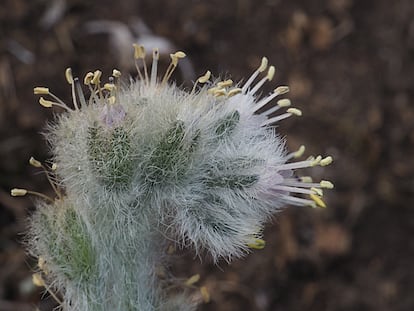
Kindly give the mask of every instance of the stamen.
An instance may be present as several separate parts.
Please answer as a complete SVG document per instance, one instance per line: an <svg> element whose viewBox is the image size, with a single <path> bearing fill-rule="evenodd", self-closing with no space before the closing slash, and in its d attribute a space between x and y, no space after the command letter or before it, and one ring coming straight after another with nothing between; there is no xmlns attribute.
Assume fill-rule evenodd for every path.
<svg viewBox="0 0 414 311"><path fill-rule="evenodd" d="M313 167L320 164L320 163L322 159L322 158L319 154L317 157L311 160L311 165L309 166Z"/></svg>
<svg viewBox="0 0 414 311"><path fill-rule="evenodd" d="M270 66L270 67L267 74L267 80L270 81L272 80L275 74L275 68L274 66Z"/></svg>
<svg viewBox="0 0 414 311"><path fill-rule="evenodd" d="M320 165L322 166L326 166L332 163L333 162L333 158L330 156L329 156L325 158L320 161Z"/></svg>
<svg viewBox="0 0 414 311"><path fill-rule="evenodd" d="M265 71L268 65L268 59L265 57L263 57L261 61L261 65L259 67L250 77L247 81L242 88L242 93L246 93L247 90L251 84L257 77L261 72Z"/></svg>
<svg viewBox="0 0 414 311"><path fill-rule="evenodd" d="M233 83L234 82L230 79L220 82L218 82L217 85L219 88L225 88L231 86Z"/></svg>
<svg viewBox="0 0 414 311"><path fill-rule="evenodd" d="M81 104L81 108L84 107L86 107L86 102L83 91L78 78L74 78L74 82L75 88L79 98Z"/></svg>
<svg viewBox="0 0 414 311"><path fill-rule="evenodd" d="M179 59L186 57L186 55L184 52L180 51L177 52L173 54L170 54L171 60L171 62L165 73L165 74L162 80L162 84L166 83L169 79L174 71L178 64Z"/></svg>
<svg viewBox="0 0 414 311"><path fill-rule="evenodd" d="M326 208L326 204L323 201L318 195L312 194L311 193L310 197L316 204L318 206L324 208Z"/></svg>
<svg viewBox="0 0 414 311"><path fill-rule="evenodd" d="M35 87L33 90L35 95L47 95L51 94L49 92L49 88L45 87Z"/></svg>
<svg viewBox="0 0 414 311"><path fill-rule="evenodd" d="M101 75L102 77L102 72L100 70L96 70L93 74L93 76L90 82L91 84L95 85L99 85L101 81L100 82Z"/></svg>
<svg viewBox="0 0 414 311"><path fill-rule="evenodd" d="M296 116L302 116L302 111L300 109L294 108L289 108L287 111L287 112L292 114Z"/></svg>
<svg viewBox="0 0 414 311"><path fill-rule="evenodd" d="M282 184L284 185L297 187L306 188L318 188L331 189L333 188L333 184L331 182L327 181L322 181L319 183L313 183L311 178L305 176L305 178L300 178L300 180L294 179L285 179Z"/></svg>
<svg viewBox="0 0 414 311"><path fill-rule="evenodd" d="M37 168L41 168L42 166L41 162L37 160L32 157L29 160L29 164Z"/></svg>
<svg viewBox="0 0 414 311"><path fill-rule="evenodd" d="M35 286L41 287L45 287L46 285L42 277L39 273L34 273L32 276L32 281Z"/></svg>
<svg viewBox="0 0 414 311"><path fill-rule="evenodd" d="M282 199L288 203L293 205L300 206L309 206L313 208L316 208L317 206L316 202L315 202L311 200L295 197L287 195L282 195L281 198Z"/></svg>
<svg viewBox="0 0 414 311"><path fill-rule="evenodd" d="M286 113L270 118L262 123L261 126L265 126L270 125L274 123L278 122L289 117L293 115L297 116L301 116L302 114L302 113L299 109L293 108L289 108Z"/></svg>
<svg viewBox="0 0 414 311"><path fill-rule="evenodd" d="M307 194L317 194L317 192L316 192L311 189L307 189L290 186L276 185L271 188L272 190L276 190L289 192Z"/></svg>
<svg viewBox="0 0 414 311"><path fill-rule="evenodd" d="M242 89L240 88L235 88L231 90L227 93L228 98L229 97L231 97L238 94L242 92Z"/></svg>
<svg viewBox="0 0 414 311"><path fill-rule="evenodd" d="M210 294L206 286L202 286L201 288L200 286L200 293L202 297L204 303L209 303L210 301Z"/></svg>
<svg viewBox="0 0 414 311"><path fill-rule="evenodd" d="M225 96L227 95L227 93L225 89L219 89L215 91L214 91L213 95L216 97Z"/></svg>
<svg viewBox="0 0 414 311"><path fill-rule="evenodd" d="M116 97L113 95L108 98L108 102L110 105L114 105L116 102Z"/></svg>
<svg viewBox="0 0 414 311"><path fill-rule="evenodd" d="M67 68L65 71L65 77L68 83L68 84L72 85L73 83L73 77L71 68Z"/></svg>
<svg viewBox="0 0 414 311"><path fill-rule="evenodd" d="M291 101L290 100L285 98L286 99L281 99L277 101L277 105L280 107L289 107L291 105Z"/></svg>
<svg viewBox="0 0 414 311"><path fill-rule="evenodd" d="M208 89L207 93L209 94L213 94L213 95L217 92L222 91L226 92L225 91L224 89L217 86L213 87L209 89Z"/></svg>
<svg viewBox="0 0 414 311"><path fill-rule="evenodd" d="M185 281L185 285L190 287L191 286L198 282L200 279L200 274L196 274L192 276Z"/></svg>
<svg viewBox="0 0 414 311"><path fill-rule="evenodd" d="M249 94L254 95L263 85L266 81L270 81L273 79L275 72L275 68L274 66L270 66L267 73L266 77L262 78L254 87L249 93Z"/></svg>
<svg viewBox="0 0 414 311"><path fill-rule="evenodd" d="M289 160L293 158L297 158L301 157L304 153L306 148L305 147L304 145L301 145L297 151L291 153L286 156L286 160Z"/></svg>
<svg viewBox="0 0 414 311"><path fill-rule="evenodd" d="M111 83L105 83L103 87L103 89L104 89L110 92L114 92L116 89L116 88L115 84Z"/></svg>
<svg viewBox="0 0 414 311"><path fill-rule="evenodd" d="M261 65L260 66L257 70L260 74L260 72L264 72L266 69L268 65L268 59L265 57L263 57L261 61Z"/></svg>
<svg viewBox="0 0 414 311"><path fill-rule="evenodd" d="M80 110L79 109L76 98L75 88L74 81L71 68L67 68L65 71L65 75L67 82L71 85L71 89L72 97L73 104L76 110Z"/></svg>
<svg viewBox="0 0 414 311"><path fill-rule="evenodd" d="M332 182L324 180L323 179L320 183L320 186L321 188L332 189L334 188L334 184Z"/></svg>
<svg viewBox="0 0 414 311"><path fill-rule="evenodd" d="M290 90L288 86L280 86L278 87L273 91L279 95L282 95L288 93Z"/></svg>
<svg viewBox="0 0 414 311"><path fill-rule="evenodd" d="M272 94L264 98L258 102L254 108L253 112L257 112L258 111L271 101L276 97L278 96L278 94L274 92ZM280 107L276 108L279 109ZM268 112L267 114L269 114Z"/></svg>
<svg viewBox="0 0 414 311"><path fill-rule="evenodd" d="M37 264L40 269L47 275L48 273L46 265L46 263L45 259L41 256L39 256L38 260L38 264Z"/></svg>
<svg viewBox="0 0 414 311"><path fill-rule="evenodd" d="M39 101L40 105L41 105L46 108L51 108L53 106L57 106L62 108L68 111L71 111L71 109L64 104L59 103L44 99L43 97L40 97Z"/></svg>
<svg viewBox="0 0 414 311"><path fill-rule="evenodd" d="M113 69L112 74L112 76L119 79L120 78L122 74L120 73L122 72L116 69Z"/></svg>
<svg viewBox="0 0 414 311"><path fill-rule="evenodd" d="M28 194L34 195L40 197L53 203L55 201L50 197L48 196L38 192L32 191L30 191L26 189L15 188L11 190L11 196L16 197L21 196L25 196Z"/></svg>
<svg viewBox="0 0 414 311"><path fill-rule="evenodd" d="M323 196L323 191L319 188L311 187L310 189L317 195L321 197Z"/></svg>
<svg viewBox="0 0 414 311"><path fill-rule="evenodd" d="M25 196L28 192L29 191L25 189L15 188L11 190L11 196L16 197L21 196Z"/></svg>
<svg viewBox="0 0 414 311"><path fill-rule="evenodd" d="M288 170L304 168L314 166L313 163L314 160L303 160L305 161L301 161L290 163L286 163L276 167L278 171L279 170Z"/></svg>
<svg viewBox="0 0 414 311"><path fill-rule="evenodd" d="M196 87L198 83L204 84L205 83L209 80L211 76L211 72L208 70L205 74L197 79L193 86L192 90L190 94L193 94L195 91Z"/></svg>
<svg viewBox="0 0 414 311"><path fill-rule="evenodd" d="M141 72L138 62L139 59L142 59L145 67L145 71L146 73L146 69L145 56L146 55L144 47L142 45L134 44L136 43L133 44L134 50L134 54L135 64L140 80L145 81L147 81L147 72L145 75L145 79Z"/></svg>
<svg viewBox="0 0 414 311"><path fill-rule="evenodd" d="M151 87L155 87L156 83L157 73L157 69L159 57L159 52L158 48L154 48L153 50L153 54L152 56L153 58L151 72L151 78L150 85Z"/></svg>
<svg viewBox="0 0 414 311"><path fill-rule="evenodd" d="M85 75L84 80L84 84L86 85L90 85L94 76L94 73L90 72L89 72Z"/></svg>
<svg viewBox="0 0 414 311"><path fill-rule="evenodd" d="M254 238L246 245L250 248L260 250L264 248L266 244L265 240L258 238Z"/></svg>
<svg viewBox="0 0 414 311"><path fill-rule="evenodd" d="M313 181L312 177L310 176L301 176L299 179L302 181L300 182L307 183L312 183Z"/></svg>
<svg viewBox="0 0 414 311"><path fill-rule="evenodd" d="M42 168L42 169L45 174L48 181L55 193L60 199L62 196L60 192L57 188L55 184L52 180L48 170L41 162L37 160L33 157L32 156L29 160L29 164L37 168ZM53 164L52 166L52 171L53 169Z"/></svg>
<svg viewBox="0 0 414 311"><path fill-rule="evenodd" d="M94 85L94 91L92 92L93 96L90 97L95 99L95 91L97 91L100 99L104 99L103 98L102 90L100 86L101 81L100 79L102 75L102 73L100 70L96 70L93 74L93 77L90 83L93 85Z"/></svg>

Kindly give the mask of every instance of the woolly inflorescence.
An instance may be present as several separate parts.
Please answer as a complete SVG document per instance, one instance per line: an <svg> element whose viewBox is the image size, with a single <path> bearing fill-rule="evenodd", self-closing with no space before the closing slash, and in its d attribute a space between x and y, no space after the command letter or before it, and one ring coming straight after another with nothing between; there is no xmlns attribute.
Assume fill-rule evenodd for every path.
<svg viewBox="0 0 414 311"><path fill-rule="evenodd" d="M31 220L29 243L32 254L39 258L40 271L35 278L51 292L58 290L64 298L60 305L66 310L99 311L128 310L194 310L194 304L185 294L173 295L165 289L172 283L160 270L168 264L168 246L191 246L200 255L207 251L215 262L221 258L229 260L265 246L260 234L267 220L286 205L326 207L321 198L323 188L333 188L329 181L314 182L308 177L296 176L295 169L329 164L333 159L319 156L296 162L290 161L302 155L303 146L297 152L287 153L284 140L275 131L274 124L292 115L302 115L300 110L291 108L279 115L278 110L290 106L290 100L281 98L274 104L273 99L286 93L289 89L283 85L262 99L255 95L265 82L273 78L274 66L267 67L267 59L263 57L261 65L241 87L233 87L232 80L209 82L210 72L199 78L190 93L168 82L178 62L185 55L182 51L171 55L171 63L162 79L157 79L158 52L154 50L151 71L147 71L144 47L135 45L135 57L139 78L125 86L120 81L120 72L115 69L108 83L101 83L101 72L88 73L83 81L91 94L86 100L78 79L72 77L70 69L66 70L66 78L72 88L73 108L69 107L44 87L36 87L34 93L51 97L39 99L44 107L56 106L65 109L49 127L47 135L54 157L50 167L32 158L29 163L46 170L56 194L56 199L23 189L13 189L12 195L36 194L42 197ZM265 70L264 79L254 82Z"/></svg>

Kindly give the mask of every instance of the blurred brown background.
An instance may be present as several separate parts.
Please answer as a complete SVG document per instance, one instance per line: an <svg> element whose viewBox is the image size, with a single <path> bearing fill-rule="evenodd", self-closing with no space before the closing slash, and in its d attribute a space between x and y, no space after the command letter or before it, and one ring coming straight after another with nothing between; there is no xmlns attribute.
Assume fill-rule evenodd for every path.
<svg viewBox="0 0 414 311"><path fill-rule="evenodd" d="M217 267L206 261L202 263L188 251L173 268L177 276L184 278L200 272L200 283L209 289L212 302L201 305L200 310L336 310L385 310L414 310L414 208L413 204L414 174L414 2L410 0L293 0L180 1L176 0L92 0L0 0L0 311L52 310L54 303L47 295L40 302L41 290L31 285L31 273L35 262L26 256L21 244L25 216L34 209L30 199L9 197L9 189L16 186L47 192L51 191L42 175L28 166L27 160L32 155L41 160L48 159L48 149L40 133L53 114L38 105L32 90L35 85L48 86L65 100L71 97L63 73L69 65L81 78L88 71L100 68L108 75L114 66L133 73L131 41L186 51L189 61L182 72L175 75L178 81L194 79L209 69L217 75L231 73L234 80L246 78L259 63L261 56L266 55L277 68L276 82L266 86L266 92L279 84L290 84L290 98L304 113L303 118L285 120L278 131L287 136L291 150L305 142L309 154L332 154L336 162L329 167L313 171L314 177L331 179L337 187L327 195L328 209L290 208L276 218L265 233L268 247L228 266L223 262Z"/></svg>

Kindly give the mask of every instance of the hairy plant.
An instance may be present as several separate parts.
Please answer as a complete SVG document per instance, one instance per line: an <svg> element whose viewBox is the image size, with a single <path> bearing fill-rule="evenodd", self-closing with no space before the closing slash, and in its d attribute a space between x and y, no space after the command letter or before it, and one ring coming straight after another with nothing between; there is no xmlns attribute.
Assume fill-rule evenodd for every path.
<svg viewBox="0 0 414 311"><path fill-rule="evenodd" d="M302 156L305 147L288 154L284 141L275 130L274 124L293 115L300 116L302 111L290 107L290 101L284 97L273 104L273 99L288 92L288 86L279 86L269 95L262 97L256 95L265 82L272 80L275 70L264 57L259 67L245 83L235 87L231 80L210 82L210 71L197 79L192 90L187 92L168 81L184 52L171 54L171 63L162 79L157 79L158 51L153 51L151 71L147 71L144 47L134 44L138 78L122 85L119 70L114 70L107 83L101 84L101 71L88 72L83 81L90 93L86 100L79 80L73 77L70 69L66 69L66 78L72 89L73 107L67 105L45 87L36 87L33 93L43 95L39 101L42 106L65 109L49 127L46 135L53 155L50 166L31 158L30 165L44 169L56 194L55 198L24 189L12 189L12 196L31 194L39 196L36 213L31 217L28 238L30 252L39 259L39 272L34 275L34 283L45 286L58 300L57 291L62 295L61 306L63 310L100 311L195 310L196 303L185 290L170 290L172 281L161 272L169 263L169 246L191 247L201 256L208 252L215 262L222 258L228 261L246 254L252 249L263 249L262 229L269 218L287 205L324 207L322 188L333 188L329 181L313 182L310 177L298 177L296 170L317 165L324 166L332 163L332 158L319 156L300 161L291 161ZM193 278L186 283L191 285L197 280ZM262 73L263 78L254 83ZM200 291L207 297L206 289ZM278 114L286 106L286 112Z"/></svg>

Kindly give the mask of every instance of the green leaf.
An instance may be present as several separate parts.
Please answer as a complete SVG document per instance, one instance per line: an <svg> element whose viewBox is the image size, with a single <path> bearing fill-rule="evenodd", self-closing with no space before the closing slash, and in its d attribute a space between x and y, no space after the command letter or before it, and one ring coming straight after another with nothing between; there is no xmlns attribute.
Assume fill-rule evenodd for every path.
<svg viewBox="0 0 414 311"><path fill-rule="evenodd" d="M229 114L222 119L218 121L217 126L216 124L215 132L218 138L222 139L231 135L231 134L234 130L239 122L240 118L240 114L236 109L235 111Z"/></svg>
<svg viewBox="0 0 414 311"><path fill-rule="evenodd" d="M118 127L105 133L102 127L95 126L88 129L88 155L97 178L103 185L109 188L121 188L125 186L131 181L133 174L133 169L131 145L128 133L121 127Z"/></svg>

